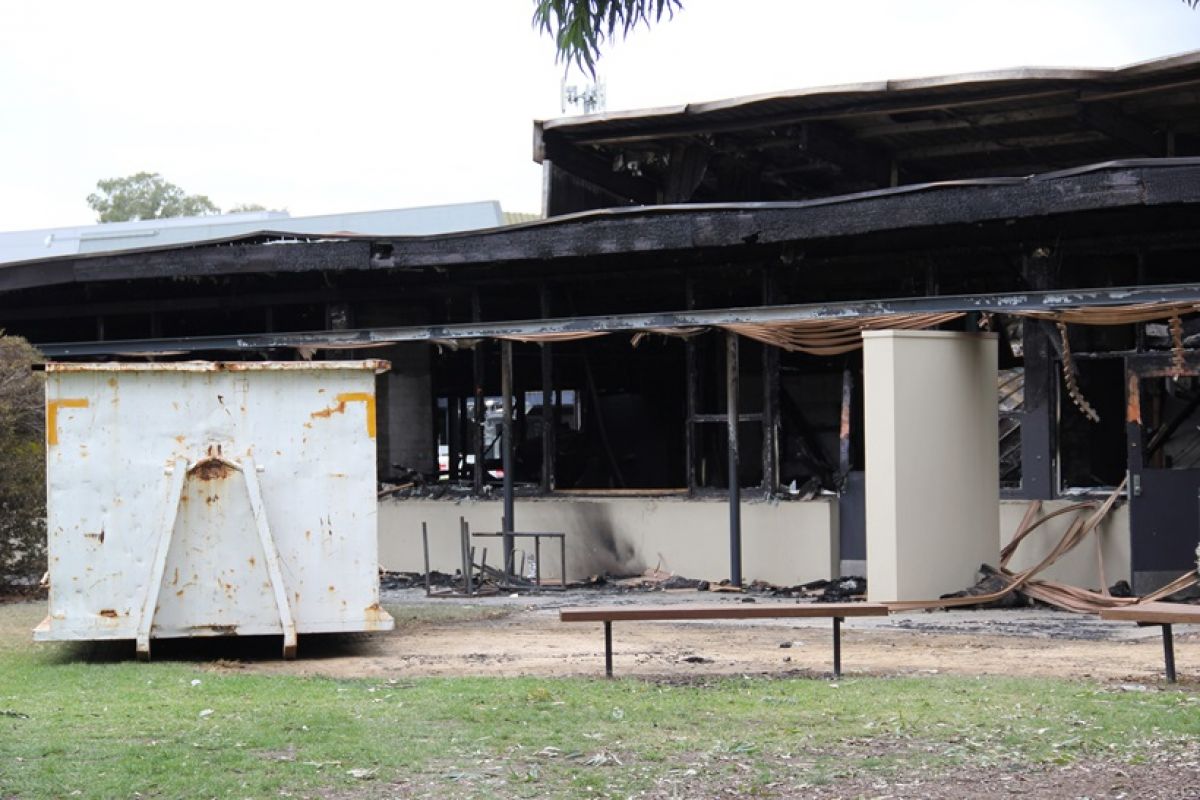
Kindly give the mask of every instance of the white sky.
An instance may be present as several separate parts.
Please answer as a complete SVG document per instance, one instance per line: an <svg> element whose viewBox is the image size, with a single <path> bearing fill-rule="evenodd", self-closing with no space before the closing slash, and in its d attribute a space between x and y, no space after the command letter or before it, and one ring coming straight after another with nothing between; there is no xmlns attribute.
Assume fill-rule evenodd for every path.
<svg viewBox="0 0 1200 800"><path fill-rule="evenodd" d="M531 28L533 0L411 0L319 2L288 0L125 1L0 0L0 231L91 223L95 217L84 201L99 179L155 170L190 193L204 193L222 207L250 201L302 215L495 199L508 211L540 210L540 168L532 162L532 119L558 117L561 67L555 65L552 42ZM676 19L610 47L599 64L611 111L845 82L944 74L1019 66L1114 66L1200 48L1200 14L1178 0L688 0Z"/></svg>

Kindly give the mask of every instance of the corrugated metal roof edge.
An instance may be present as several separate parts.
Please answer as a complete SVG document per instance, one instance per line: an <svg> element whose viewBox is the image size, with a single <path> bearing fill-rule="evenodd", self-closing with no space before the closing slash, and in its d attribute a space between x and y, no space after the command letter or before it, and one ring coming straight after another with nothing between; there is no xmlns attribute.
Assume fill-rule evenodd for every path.
<svg viewBox="0 0 1200 800"><path fill-rule="evenodd" d="M672 106L636 109L535 121L535 131L566 131L573 128L601 127L606 123L677 116L692 117L779 100L800 100L828 95L887 95L919 90L964 88L1004 83L1065 81L1074 82L1132 79L1200 64L1200 49L1118 67L1098 68L1025 67L904 79L886 80L814 87L750 95Z"/></svg>

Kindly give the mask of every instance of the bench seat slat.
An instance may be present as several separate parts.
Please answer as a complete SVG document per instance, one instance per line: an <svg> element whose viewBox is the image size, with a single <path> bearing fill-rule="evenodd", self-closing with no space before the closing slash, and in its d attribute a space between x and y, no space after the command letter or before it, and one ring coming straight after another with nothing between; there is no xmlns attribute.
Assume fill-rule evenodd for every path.
<svg viewBox="0 0 1200 800"><path fill-rule="evenodd" d="M814 618L887 616L889 612L887 605L866 603L816 603L794 604L770 603L731 603L718 605L683 604L654 606L642 605L621 606L573 607L560 609L560 622L626 621L650 621L771 618Z"/></svg>
<svg viewBox="0 0 1200 800"><path fill-rule="evenodd" d="M1177 624L1200 623L1200 606L1166 602L1151 602L1101 610L1101 618L1107 620L1117 620L1138 622L1150 624Z"/></svg>

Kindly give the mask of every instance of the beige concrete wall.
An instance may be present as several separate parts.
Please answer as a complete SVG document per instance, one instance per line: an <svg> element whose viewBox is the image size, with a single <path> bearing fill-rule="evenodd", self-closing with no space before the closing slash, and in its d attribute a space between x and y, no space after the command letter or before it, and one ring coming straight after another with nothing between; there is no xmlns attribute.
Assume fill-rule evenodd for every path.
<svg viewBox="0 0 1200 800"><path fill-rule="evenodd" d="M864 333L864 375L866 466L867 577L870 600L881 601L934 598L972 584L979 564L999 561L996 374L997 346L995 335L928 331L886 331Z"/></svg>
<svg viewBox="0 0 1200 800"><path fill-rule="evenodd" d="M564 531L567 535L567 571L570 580L579 580L593 574L636 574L654 566L685 577L715 580L729 577L728 505L721 500L648 497L553 497L516 500L517 528L532 531ZM742 502L742 556L744 581L762 580L785 585L835 577L838 564L836 503L831 497L804 502ZM474 531L498 531L502 507L498 500L383 499L378 507L380 563L388 570L423 571L421 522L428 522L432 569L452 573L461 563L458 541L459 517L465 517ZM549 544L542 551L543 577L557 579L560 573L557 549ZM489 564L500 565L499 540L487 540ZM532 541L516 546L532 550Z"/></svg>
<svg viewBox="0 0 1200 800"><path fill-rule="evenodd" d="M1109 587L1119 580L1131 581L1131 561L1128 505L1122 505L1113 509L1095 533L1049 568L1041 573L1039 577L1066 583L1073 586L1099 590L1105 582ZM1020 571L1034 566L1044 558L1061 538L1074 518L1074 514L1064 514L1044 524L1022 541L1009 564L1011 570ZM1002 546L1008 543L1017 529L1028 507L1028 501L1003 501L1000 505L1000 540ZM1042 511L1047 514L1076 502L1073 498L1043 502ZM1097 541L1102 549L1104 565L1104 581L1100 578L1097 551Z"/></svg>

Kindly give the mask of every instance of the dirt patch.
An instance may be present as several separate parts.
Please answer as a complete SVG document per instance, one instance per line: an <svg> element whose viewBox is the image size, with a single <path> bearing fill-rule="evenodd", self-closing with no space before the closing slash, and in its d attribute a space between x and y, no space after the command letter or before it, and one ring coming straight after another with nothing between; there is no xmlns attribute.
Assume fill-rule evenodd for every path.
<svg viewBox="0 0 1200 800"><path fill-rule="evenodd" d="M586 592L467 600L426 599L422 591L389 596L389 609L397 618L396 632L338 637L301 637L301 658L293 663L272 658L252 661L246 667L256 671L341 677L496 676L603 676L604 639L600 623L559 623L557 607L592 602ZM846 676L943 674L1059 677L1135 683L1155 683L1162 679L1162 650L1158 630L1043 609L904 613L882 619L849 619L843 627L843 669ZM832 669L831 623L823 619L749 620L614 624L614 666L617 676L682 681L727 675L826 676ZM1175 634L1181 686L1197 686L1200 670L1189 671L1188 664L1200 664L1200 635L1183 628ZM626 602L713 602L711 593L688 592L632 598Z"/></svg>

